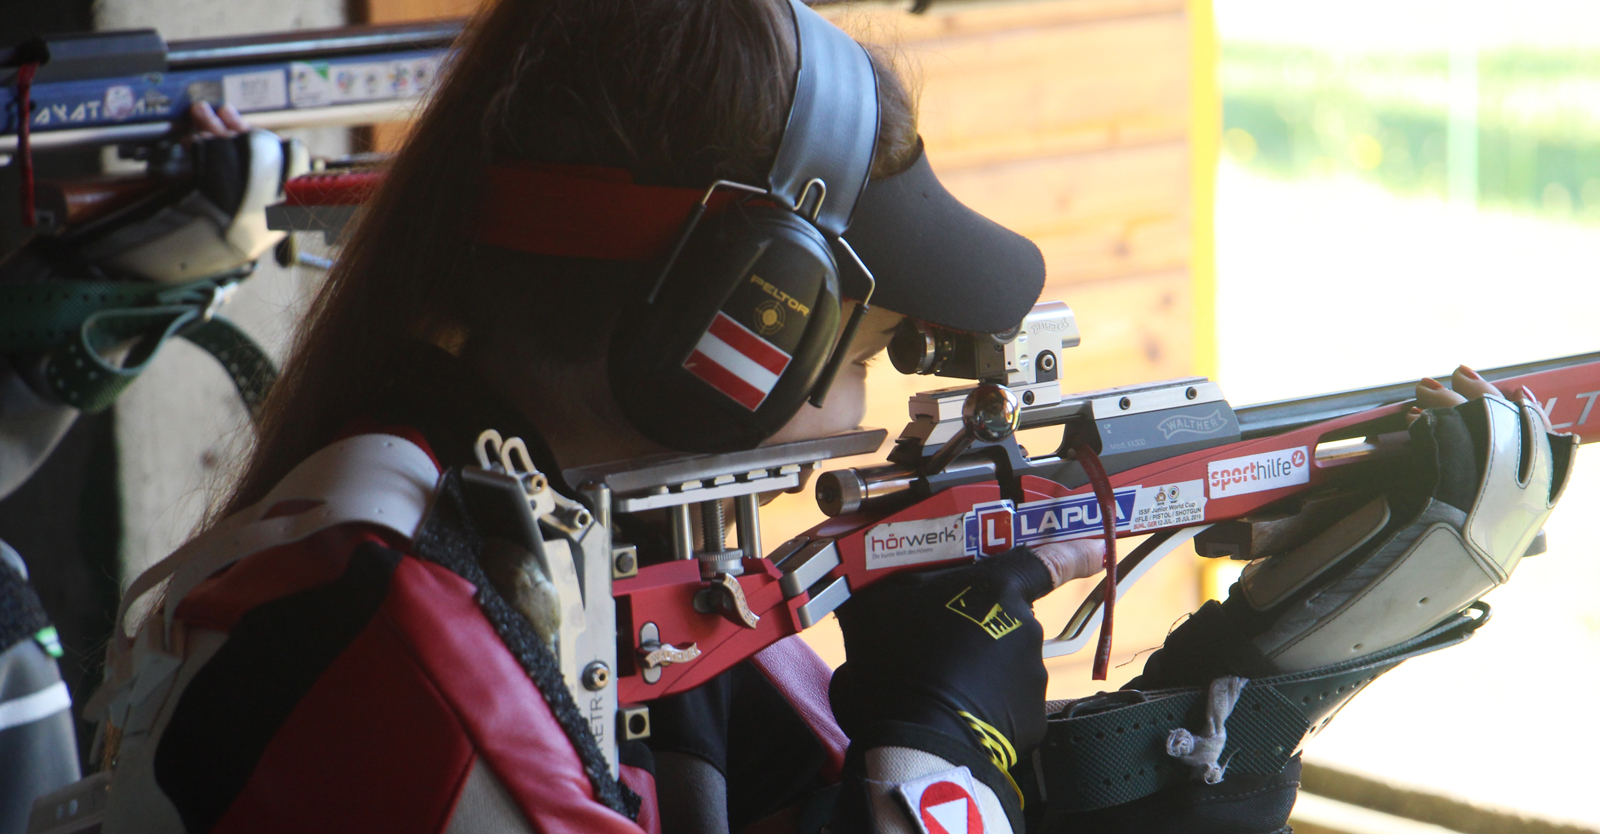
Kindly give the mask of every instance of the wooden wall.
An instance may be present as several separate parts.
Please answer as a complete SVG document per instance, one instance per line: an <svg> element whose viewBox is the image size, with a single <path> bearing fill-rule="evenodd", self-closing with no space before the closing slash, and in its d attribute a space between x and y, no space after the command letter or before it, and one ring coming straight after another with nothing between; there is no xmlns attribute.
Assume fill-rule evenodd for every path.
<svg viewBox="0 0 1600 834"><path fill-rule="evenodd" d="M1067 301L1077 315L1083 343L1063 356L1063 386L1073 391L1194 374L1191 250L1190 81L1190 23L1184 0L972 0L934 4L925 16L907 15L904 2L831 7L825 12L859 38L891 46L920 88L919 124L931 163L951 192L974 209L1035 240L1045 255L1048 276L1043 298ZM1119 606L1115 666L1160 643L1173 622L1199 604L1197 559L1185 549L1146 577ZM896 430L906 422L905 398L915 391L944 386L945 380L900 376L883 360L872 369L868 423ZM1126 665L1103 684L1089 681L1088 652L1051 662L1051 698L1079 695L1119 685L1138 671L1143 661ZM1043 601L1036 609L1048 632L1059 629L1089 588L1068 588ZM842 660L842 650L820 631L813 640L831 661Z"/></svg>
<svg viewBox="0 0 1600 834"><path fill-rule="evenodd" d="M1191 22L1183 0L971 0L935 3L927 15L908 15L903 1L822 7L825 13L858 38L888 46L920 91L920 125L932 163L951 192L978 211L1032 238L1045 254L1049 276L1043 298L1065 300L1076 311L1084 342L1063 357L1063 384L1073 391L1186 375L1195 371L1191 250L1190 76ZM1118 663L1160 643L1172 622L1198 604L1198 572L1192 554L1174 555L1140 584L1118 610ZM871 370L868 424L898 431L906 419L905 398L919 390L945 386L946 380L901 377L883 360ZM372 23L452 16L470 12L472 0L368 0ZM1090 683L1085 656L1051 662L1053 698L1119 685L1139 669L1139 662L1125 667L1107 684ZM821 520L808 494L782 497L763 522L770 543ZM1046 629L1059 628L1086 589L1066 589L1039 606ZM820 626L807 636L833 664L843 660L836 633ZM399 127L379 130L379 143L395 142Z"/></svg>

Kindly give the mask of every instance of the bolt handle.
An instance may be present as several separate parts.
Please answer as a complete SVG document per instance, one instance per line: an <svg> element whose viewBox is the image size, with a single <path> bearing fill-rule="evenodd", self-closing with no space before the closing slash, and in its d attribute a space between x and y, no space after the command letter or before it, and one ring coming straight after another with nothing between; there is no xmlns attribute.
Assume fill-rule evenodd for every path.
<svg viewBox="0 0 1600 834"><path fill-rule="evenodd" d="M972 389L964 401L962 411L963 428L940 448L924 465L922 471L925 476L937 474L968 449L975 439L990 443L1000 442L1013 435L1019 425L1021 410L1020 400L1008 387L993 383L981 383Z"/></svg>

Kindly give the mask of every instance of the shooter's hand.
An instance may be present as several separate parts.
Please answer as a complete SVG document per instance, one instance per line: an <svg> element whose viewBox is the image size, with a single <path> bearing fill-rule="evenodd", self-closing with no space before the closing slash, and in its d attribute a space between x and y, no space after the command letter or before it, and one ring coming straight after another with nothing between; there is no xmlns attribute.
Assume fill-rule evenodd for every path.
<svg viewBox="0 0 1600 834"><path fill-rule="evenodd" d="M1416 405L1409 410L1407 417L1408 426L1420 418L1425 410L1435 408L1450 408L1487 395L1502 396L1502 392L1472 369L1462 364L1452 374L1450 388L1446 387L1436 379L1424 378L1416 384ZM1538 401L1524 388L1509 399L1530 401L1537 406Z"/></svg>
<svg viewBox="0 0 1600 834"><path fill-rule="evenodd" d="M1461 365L1452 376L1451 389L1430 378L1417 383L1417 405L1409 411L1410 437L1405 454L1368 484L1375 497L1359 509L1322 527L1311 542L1266 555L1245 572L1224 603L1210 602L1171 633L1129 688L1148 690L1205 686L1221 676L1238 676L1258 681L1285 674L1314 675L1336 663L1350 662L1410 640L1508 580L1560 496L1570 471L1575 438L1552 432L1537 399L1526 388L1509 398L1471 369ZM1125 804L1068 816L1049 830L1135 830L1155 833L1212 830L1256 834L1283 831L1298 788L1299 758L1278 775L1227 774L1219 785L1189 781ZM1317 711L1313 726L1326 722L1361 686L1328 693L1325 701L1306 706ZM1306 577L1298 583L1283 583L1283 576Z"/></svg>
<svg viewBox="0 0 1600 834"><path fill-rule="evenodd" d="M852 741L852 755L860 748L897 747L924 751L966 767L1006 802L1016 802L1015 789L1005 772L1042 742L1045 733L1044 706L1047 677L1041 658L1043 630L1030 609L1033 602L1067 580L1097 574L1102 568L1103 544L1085 540L1042 546L1036 552L1024 547L962 567L895 576L859 593L838 610L848 661L834 675L831 693L835 713Z"/></svg>
<svg viewBox="0 0 1600 834"><path fill-rule="evenodd" d="M191 106L188 112L192 126L191 139L229 138L251 130L251 126L232 105L225 104L220 108L215 108L205 101L196 101Z"/></svg>

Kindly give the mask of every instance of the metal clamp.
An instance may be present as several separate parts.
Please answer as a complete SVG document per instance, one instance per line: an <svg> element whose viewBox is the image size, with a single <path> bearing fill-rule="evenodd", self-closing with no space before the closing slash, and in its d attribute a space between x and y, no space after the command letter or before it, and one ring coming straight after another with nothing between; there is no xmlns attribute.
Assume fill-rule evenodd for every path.
<svg viewBox="0 0 1600 834"><path fill-rule="evenodd" d="M681 648L660 642L659 628L654 622L643 624L639 632L640 641L637 656L643 678L647 684L654 684L660 680L662 668L671 664L689 662L699 657L701 653L696 644L691 643Z"/></svg>
<svg viewBox="0 0 1600 834"><path fill-rule="evenodd" d="M694 601L696 609L704 613L719 613L735 624L754 630L760 622L760 617L751 611L741 585L735 576L723 573L713 580L711 585L697 593Z"/></svg>

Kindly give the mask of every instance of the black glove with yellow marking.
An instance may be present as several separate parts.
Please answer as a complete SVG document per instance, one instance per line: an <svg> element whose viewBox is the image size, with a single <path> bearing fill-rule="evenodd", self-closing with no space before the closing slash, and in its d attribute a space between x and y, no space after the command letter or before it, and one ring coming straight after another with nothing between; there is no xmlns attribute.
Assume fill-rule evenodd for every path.
<svg viewBox="0 0 1600 834"><path fill-rule="evenodd" d="M1011 816L1020 806L1020 794L1007 772L1042 742L1045 732L1044 709L1047 675L1041 659L1042 627L1032 614L1031 603L1054 588L1051 570L1028 548L1020 548L962 567L896 576L859 593L837 611L849 661L835 673L830 693L836 718L852 740L852 756L861 748L896 746L926 751L968 768L995 791Z"/></svg>

